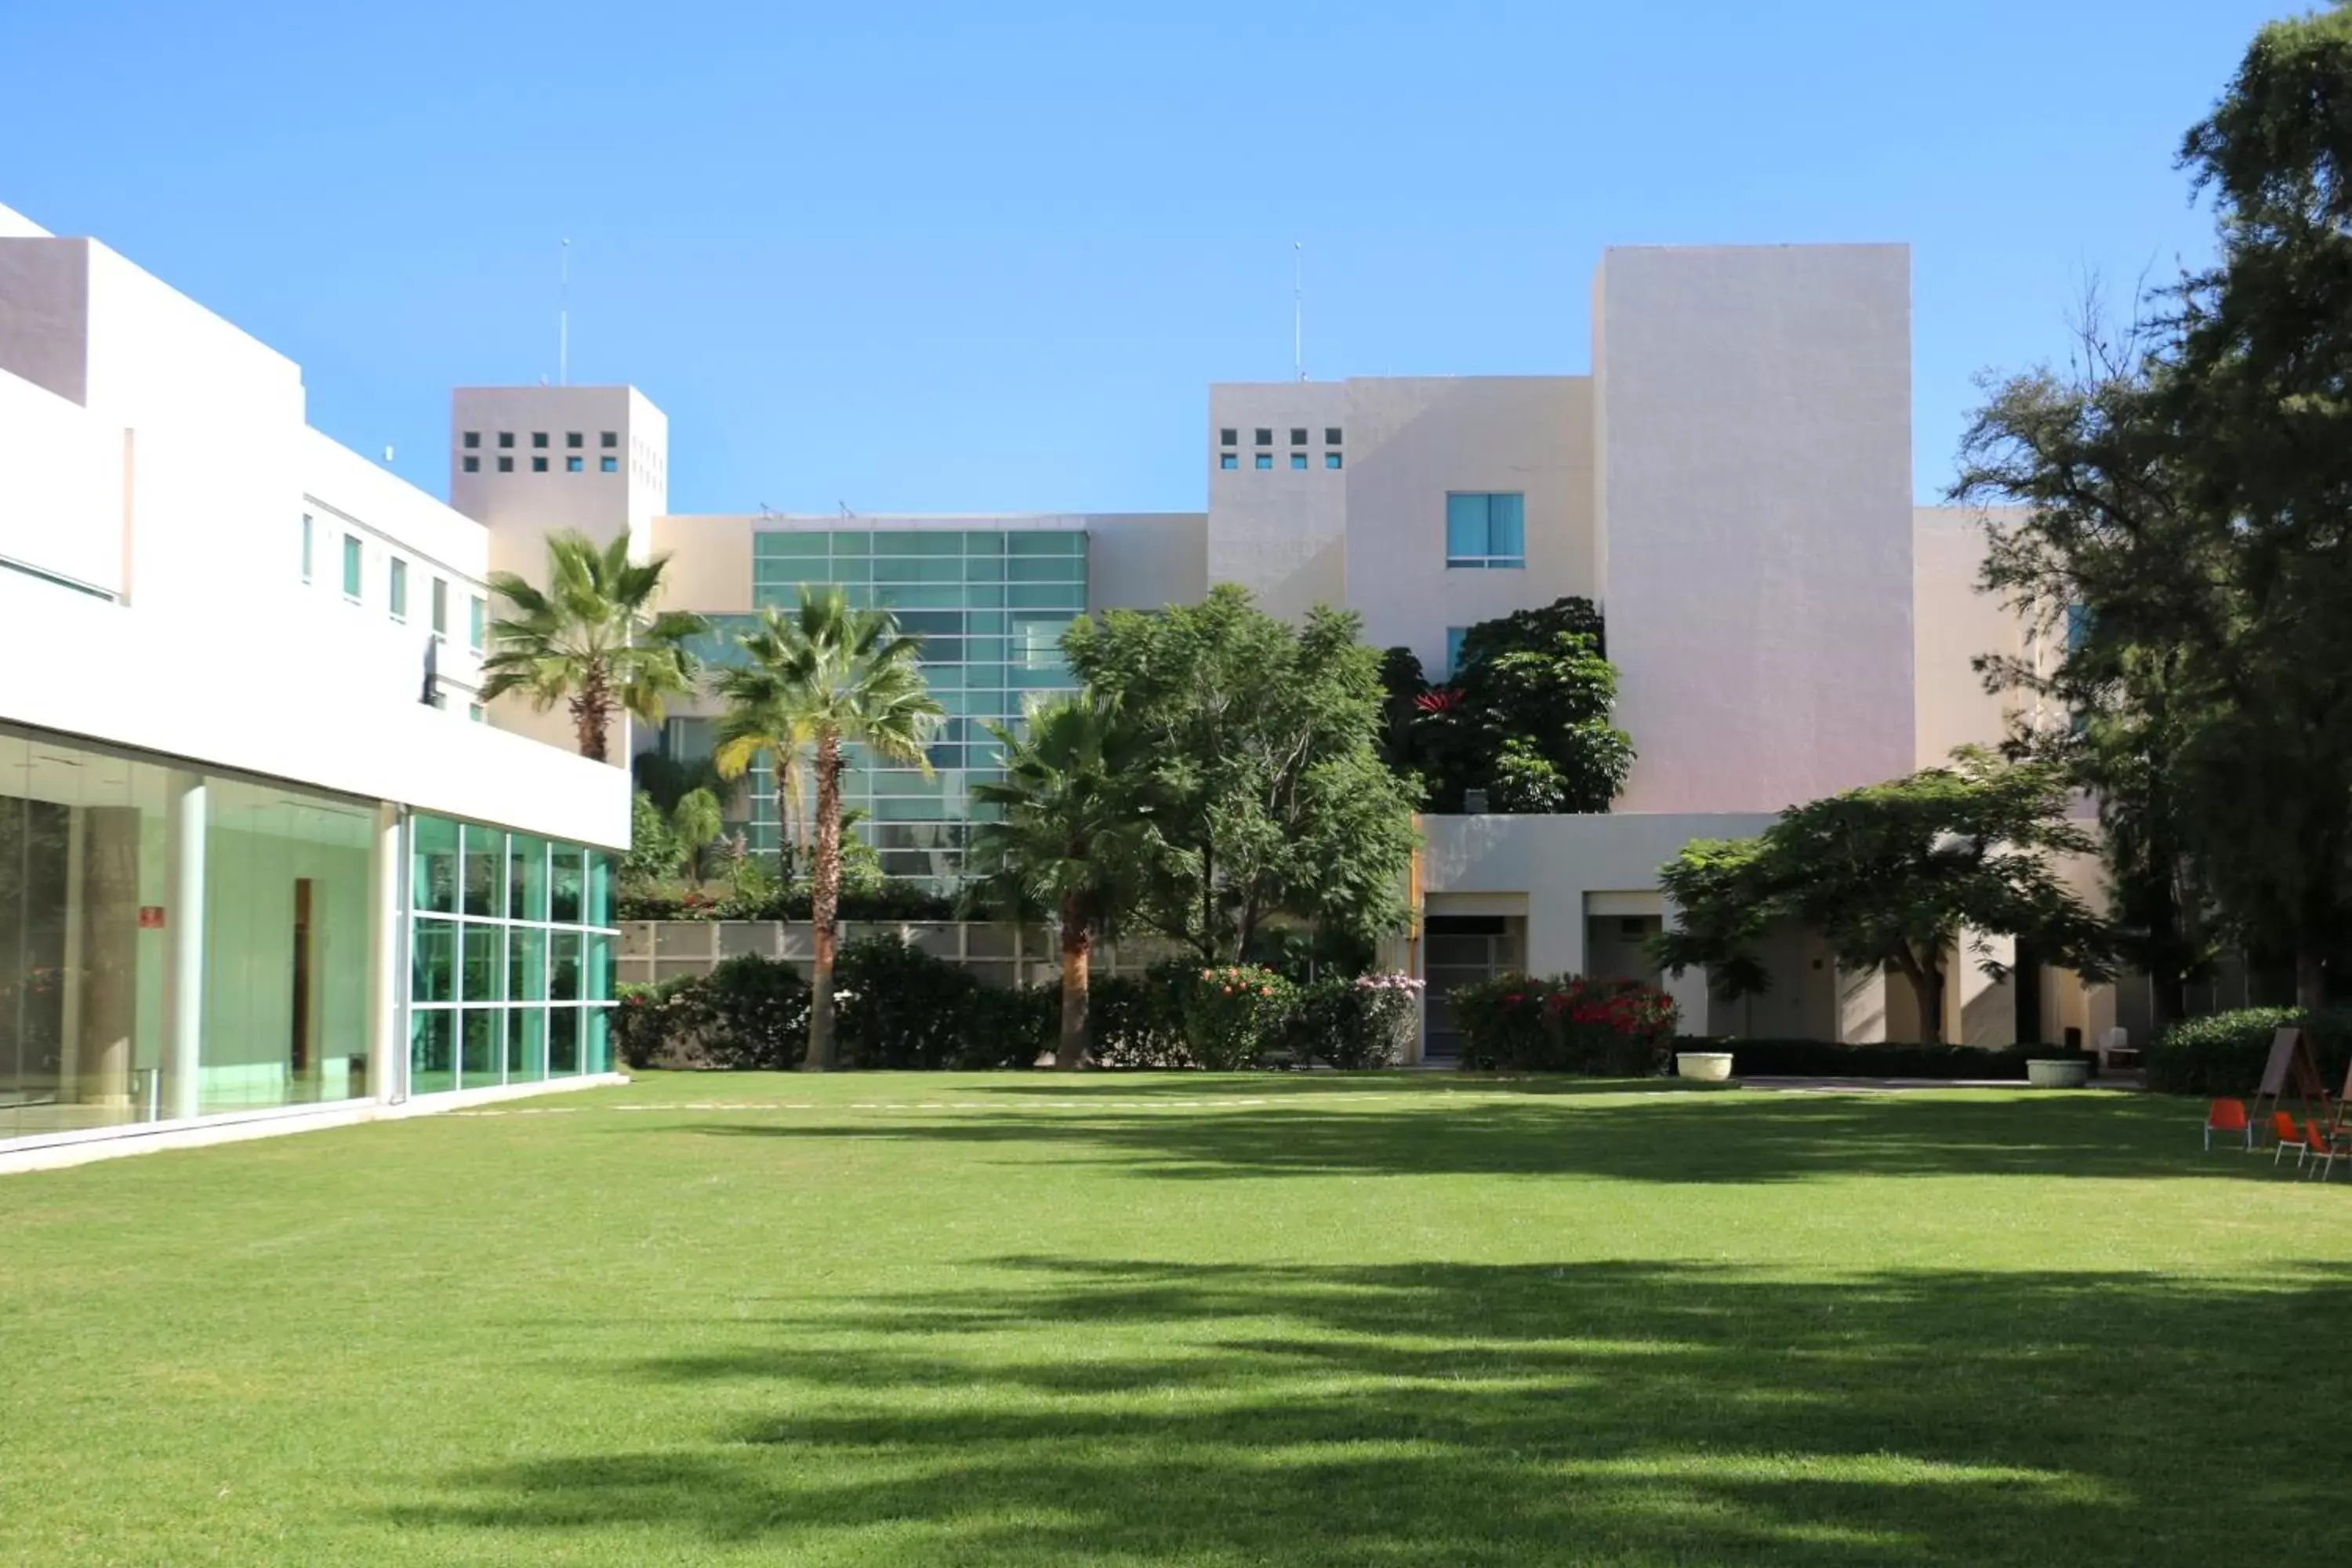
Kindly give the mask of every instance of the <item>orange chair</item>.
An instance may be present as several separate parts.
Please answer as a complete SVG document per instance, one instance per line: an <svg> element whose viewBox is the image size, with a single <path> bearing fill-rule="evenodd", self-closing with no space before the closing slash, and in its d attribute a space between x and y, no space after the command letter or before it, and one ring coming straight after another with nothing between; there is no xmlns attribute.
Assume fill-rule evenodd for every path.
<svg viewBox="0 0 2352 1568"><path fill-rule="evenodd" d="M2205 1149L2210 1152L2215 1132L2242 1134L2247 1152L2252 1150L2252 1131L2244 1103L2235 1099L2221 1099L2211 1102L2205 1129Z"/></svg>
<svg viewBox="0 0 2352 1568"><path fill-rule="evenodd" d="M2328 1130L2315 1119L2306 1122L2306 1136L2309 1145L2308 1158L2320 1166L2320 1179L2326 1181L2332 1173L2333 1163L2339 1159L2352 1159L2352 1148L2337 1139L2331 1139Z"/></svg>
<svg viewBox="0 0 2352 1568"><path fill-rule="evenodd" d="M2285 1148L2292 1147L2298 1149L2298 1169L2310 1154L2325 1147L2326 1140L2307 1133L2299 1128L2292 1115L2283 1110L2273 1112L2272 1131L2274 1145L2274 1166Z"/></svg>

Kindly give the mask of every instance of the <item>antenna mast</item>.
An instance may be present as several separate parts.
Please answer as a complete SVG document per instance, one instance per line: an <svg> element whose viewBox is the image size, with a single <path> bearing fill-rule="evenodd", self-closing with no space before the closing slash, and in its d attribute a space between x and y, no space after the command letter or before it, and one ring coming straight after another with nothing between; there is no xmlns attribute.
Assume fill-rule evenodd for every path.
<svg viewBox="0 0 2352 1568"><path fill-rule="evenodd" d="M558 385L568 385L568 310L569 237L561 240L559 305L559 363Z"/></svg>
<svg viewBox="0 0 2352 1568"><path fill-rule="evenodd" d="M1303 241L1294 241L1294 362L1297 377L1301 383L1307 380L1303 360Z"/></svg>

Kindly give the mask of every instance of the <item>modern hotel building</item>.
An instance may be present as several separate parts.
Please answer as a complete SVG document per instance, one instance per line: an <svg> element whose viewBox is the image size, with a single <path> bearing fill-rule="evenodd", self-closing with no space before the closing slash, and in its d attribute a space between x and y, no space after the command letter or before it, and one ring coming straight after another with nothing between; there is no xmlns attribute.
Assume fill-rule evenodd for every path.
<svg viewBox="0 0 2352 1568"><path fill-rule="evenodd" d="M632 387L463 388L453 394L447 507L307 428L299 369L91 240L56 238L0 213L0 1149L118 1129L457 1100L604 1072L614 962L610 858L627 834L627 776L571 754L564 716L475 701L488 573L541 571L547 534L568 528L669 557L667 605L713 617L707 654L724 660L747 617L816 582L898 612L950 717L921 772L858 767L850 796L888 872L952 883L993 752L985 729L1070 681L1056 643L1077 614L1185 603L1234 582L1286 616L1326 602L1359 611L1370 642L1408 647L1439 672L1472 623L1578 594L1601 605L1638 763L1611 815L1425 818L1414 928L1397 955L1442 987L1501 967L1643 976L1642 939L1671 919L1654 873L1689 838L1754 833L1789 804L1897 775L2002 733L2008 715L1969 668L1974 654L2030 651L2015 621L1972 588L1982 540L1972 518L1912 505L1909 252L1895 245L1612 249L1594 278L1590 374L1215 384L1196 437L1208 503L1201 512L928 517L670 513L667 419ZM1776 939L1769 994L1726 1004L1696 973L1671 982L1692 1021L1718 1031L1864 1040L1910 1036L1908 988L1841 968L1805 931ZM1958 965L1947 1037L1990 1043L2134 1023L2132 997L2021 960L2003 983ZM630 742L689 756L708 747L707 700ZM780 842L774 784L756 777L733 809L756 845ZM47 672L70 648L74 681Z"/></svg>

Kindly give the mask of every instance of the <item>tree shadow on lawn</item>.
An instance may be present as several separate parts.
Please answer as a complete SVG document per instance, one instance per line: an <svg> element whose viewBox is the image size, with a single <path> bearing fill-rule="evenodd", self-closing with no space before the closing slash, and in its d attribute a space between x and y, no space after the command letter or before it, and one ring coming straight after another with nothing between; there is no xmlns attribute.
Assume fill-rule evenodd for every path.
<svg viewBox="0 0 2352 1568"><path fill-rule="evenodd" d="M1450 1095L1506 1093L1514 1095L1570 1097L1649 1092L1718 1092L1736 1087L1668 1079L1593 1079L1558 1075L1481 1074L1390 1069L1344 1073L1327 1071L1263 1071L1234 1073L1097 1071L1076 1074L1045 1071L959 1090L987 1096L1066 1100L1089 1097L1185 1100L1372 1095L1440 1098Z"/></svg>
<svg viewBox="0 0 2352 1568"><path fill-rule="evenodd" d="M2202 1152L2198 1107L2183 1100L2112 1095L1980 1100L1937 1094L1744 1097L1695 1094L1639 1096L1611 1103L1569 1099L1482 1100L1377 1107L1345 1101L1325 1112L1302 1104L1123 1111L1109 1109L832 1121L725 1121L632 1129L815 1143L845 1138L1033 1148L1028 1159L1068 1159L1076 1149L1137 1174L1185 1180L1349 1174L1577 1174L1665 1183L1775 1182L1830 1175L2051 1175L2111 1177L2192 1176L2289 1180L2293 1173L2240 1152Z"/></svg>
<svg viewBox="0 0 2352 1568"><path fill-rule="evenodd" d="M443 1478L444 1500L398 1510L404 1525L519 1531L628 1531L669 1544L834 1552L859 1562L1062 1563L1165 1561L1409 1565L1504 1563L2138 1563L2247 1561L2260 1542L2318 1543L2336 1529L2341 1468L2333 1442L2278 1413L2342 1411L2352 1385L2335 1342L2352 1312L2352 1270L2316 1268L2279 1281L2190 1282L2133 1273L1907 1271L1800 1283L1724 1268L1634 1263L1274 1267L1013 1258L991 1262L998 1287L819 1302L711 1354L657 1357L615 1369L623 1384L700 1390L720 1424L685 1447L476 1467Z"/></svg>

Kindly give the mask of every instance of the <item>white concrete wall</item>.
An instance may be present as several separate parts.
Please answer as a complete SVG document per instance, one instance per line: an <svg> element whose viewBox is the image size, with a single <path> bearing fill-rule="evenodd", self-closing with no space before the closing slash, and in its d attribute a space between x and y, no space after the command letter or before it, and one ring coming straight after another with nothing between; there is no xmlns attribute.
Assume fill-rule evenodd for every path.
<svg viewBox="0 0 2352 1568"><path fill-rule="evenodd" d="M1606 402L1595 480L1611 654L1623 675L1619 720L1640 754L1620 809L1639 812L1767 811L1908 772L1915 758L1909 259L1903 246L1610 250L1597 287L1596 372Z"/></svg>
<svg viewBox="0 0 2352 1568"><path fill-rule="evenodd" d="M1137 514L1090 514L1084 521L1088 536L1088 608L1096 613L1118 608L1155 610L1168 605L1197 603L1205 596L1208 583L1206 516L1202 513Z"/></svg>
<svg viewBox="0 0 2352 1568"><path fill-rule="evenodd" d="M1386 378L1350 381L1346 484L1346 603L1364 616L1369 642L1412 648L1433 680L1444 674L1448 627L1464 627L1572 595L1597 596L1592 517L1591 381L1583 376L1541 377ZM1471 490L1524 495L1527 565L1523 570L1448 569L1445 564L1446 496Z"/></svg>
<svg viewBox="0 0 2352 1568"><path fill-rule="evenodd" d="M29 382L0 371L0 557L110 593L121 593L125 576L124 489L127 447L124 431L104 426L76 404Z"/></svg>
<svg viewBox="0 0 2352 1568"><path fill-rule="evenodd" d="M2023 621L1995 595L1980 592L1976 585L1987 547L1983 519L1990 514L2015 519L2020 509L2001 509L1996 513L1949 508L1920 508L1915 513L1914 547L1915 670L1917 686L1917 766L1942 765L1954 749L1964 744L1998 745L2020 717L2031 717L2033 700L2014 692L1990 693L1970 661L1984 654L2031 659L2033 642Z"/></svg>

